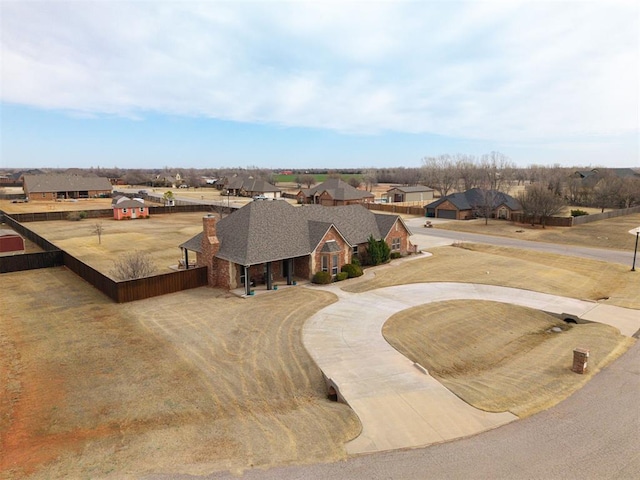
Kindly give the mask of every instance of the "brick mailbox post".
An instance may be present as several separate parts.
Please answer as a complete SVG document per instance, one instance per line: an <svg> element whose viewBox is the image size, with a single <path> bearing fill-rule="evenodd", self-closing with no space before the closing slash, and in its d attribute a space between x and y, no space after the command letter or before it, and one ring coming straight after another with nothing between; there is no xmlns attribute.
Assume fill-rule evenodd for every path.
<svg viewBox="0 0 640 480"><path fill-rule="evenodd" d="M573 351L573 362L572 371L579 374L583 374L586 372L588 364L589 350L582 348L575 348Z"/></svg>

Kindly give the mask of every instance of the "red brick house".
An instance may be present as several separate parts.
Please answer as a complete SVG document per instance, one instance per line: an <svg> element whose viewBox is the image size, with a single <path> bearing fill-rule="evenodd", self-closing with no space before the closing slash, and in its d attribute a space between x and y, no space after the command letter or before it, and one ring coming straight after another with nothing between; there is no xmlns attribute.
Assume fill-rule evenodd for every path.
<svg viewBox="0 0 640 480"><path fill-rule="evenodd" d="M113 204L114 219L117 220L143 218L149 218L149 210L142 199L130 199L124 196L118 198Z"/></svg>
<svg viewBox="0 0 640 480"><path fill-rule="evenodd" d="M401 217L395 215L375 214L360 205L345 206L328 208L317 205L295 207L283 201L269 201L252 202L219 221L215 215L208 215L203 218L203 232L179 246L183 249L188 264L188 251L196 251L198 266L208 266L209 285L228 289L243 288L248 294L252 286L263 284L271 290L275 282L285 282L289 285L297 279L309 280L317 271L326 271L334 275L355 256L366 251L369 237L385 240L392 251L404 255L415 252L415 246L409 242L410 232Z"/></svg>
<svg viewBox="0 0 640 480"><path fill-rule="evenodd" d="M112 190L112 186L108 178L95 176L87 176L56 174L30 175L23 175L23 190L29 201L35 201L40 200L47 201L67 199L79 199L86 198L107 197L111 195Z"/></svg>
<svg viewBox="0 0 640 480"><path fill-rule="evenodd" d="M310 189L302 189L296 195L299 204L316 204L326 206L337 206L359 204L373 202L375 197L372 193L355 188L342 180L337 178L332 178Z"/></svg>

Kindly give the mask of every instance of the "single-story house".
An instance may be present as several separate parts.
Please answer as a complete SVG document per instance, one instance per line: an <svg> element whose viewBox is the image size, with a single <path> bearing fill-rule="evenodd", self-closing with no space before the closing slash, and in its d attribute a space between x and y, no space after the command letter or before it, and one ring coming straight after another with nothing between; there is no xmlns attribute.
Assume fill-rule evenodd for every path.
<svg viewBox="0 0 640 480"><path fill-rule="evenodd" d="M122 196L115 199L112 205L115 220L143 218L149 218L149 208L144 204L144 200L136 198L132 199Z"/></svg>
<svg viewBox="0 0 640 480"><path fill-rule="evenodd" d="M512 214L522 210L520 203L513 197L505 193L493 190L486 190L478 188L474 188L463 192L459 192L448 195L437 200L425 206L425 213L427 217L444 218L458 220L463 220L480 217L484 217L484 211L489 209L491 218L506 219L510 219Z"/></svg>
<svg viewBox="0 0 640 480"><path fill-rule="evenodd" d="M237 196L252 197L258 195L273 199L281 197L282 190L264 180L253 178L255 177L244 175L236 175L231 177L227 177L217 184L218 188L223 189L230 195Z"/></svg>
<svg viewBox="0 0 640 480"><path fill-rule="evenodd" d="M316 204L326 206L339 206L359 204L373 202L375 198L373 194L365 190L358 189L338 178L332 178L309 189L301 189L296 195L298 203L307 204Z"/></svg>
<svg viewBox="0 0 640 480"><path fill-rule="evenodd" d="M24 240L21 235L10 229L0 229L0 256L7 256L25 253L25 244Z"/></svg>
<svg viewBox="0 0 640 480"><path fill-rule="evenodd" d="M366 252L369 236L386 241L392 251L404 255L415 252L417 248L409 242L410 232L401 217L395 215L375 214L360 205L343 206L330 208L317 205L293 206L284 201L250 202L221 220L212 214L203 217L203 231L179 246L185 255L184 264L189 265L188 251L196 252L198 266L208 266L209 285L228 289L243 288L248 295L252 285L263 283L271 290L274 282L279 281L290 285L297 279L310 280L317 271L326 271L334 275L341 271L342 266L351 262L353 257Z"/></svg>
<svg viewBox="0 0 640 480"><path fill-rule="evenodd" d="M387 199L387 203L412 202L422 202L434 200L434 189L426 186L419 185L417 186L400 186L394 187L386 191L382 197Z"/></svg>
<svg viewBox="0 0 640 480"><path fill-rule="evenodd" d="M43 200L48 201L64 199L75 199L105 197L110 196L112 191L112 186L108 178L104 177L54 174L46 174L44 175L24 175L23 180L23 187L26 197L31 201Z"/></svg>

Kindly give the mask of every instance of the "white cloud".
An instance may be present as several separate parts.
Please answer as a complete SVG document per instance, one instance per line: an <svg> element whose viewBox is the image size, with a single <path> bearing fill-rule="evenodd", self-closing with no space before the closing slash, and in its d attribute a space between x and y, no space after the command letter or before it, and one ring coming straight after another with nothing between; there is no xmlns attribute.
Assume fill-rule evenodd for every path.
<svg viewBox="0 0 640 480"><path fill-rule="evenodd" d="M637 2L594 2L262 2L258 3L192 2L2 2L2 101L79 113L140 116L153 112L368 133L380 131L422 132L466 138L533 141L577 135L630 133L638 130L639 75L638 6Z"/></svg>

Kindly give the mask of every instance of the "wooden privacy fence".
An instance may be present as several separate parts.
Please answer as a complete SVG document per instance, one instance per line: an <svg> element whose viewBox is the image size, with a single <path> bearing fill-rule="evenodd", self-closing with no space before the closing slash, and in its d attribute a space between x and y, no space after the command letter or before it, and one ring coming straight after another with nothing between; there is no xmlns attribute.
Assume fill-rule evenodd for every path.
<svg viewBox="0 0 640 480"><path fill-rule="evenodd" d="M364 203L363 205L370 210L374 210L398 214L405 214L412 215L425 216L425 210L424 206L405 206L392 204L370 203Z"/></svg>
<svg viewBox="0 0 640 480"><path fill-rule="evenodd" d="M54 251L49 251L0 257L0 273L8 273L35 269L56 267L64 265L63 252L59 250Z"/></svg>
<svg viewBox="0 0 640 480"><path fill-rule="evenodd" d="M606 219L637 213L640 213L640 206L639 206L629 208L612 210L610 211L596 214L592 214L575 217L573 219L573 225L577 225L596 221Z"/></svg>
<svg viewBox="0 0 640 480"><path fill-rule="evenodd" d="M78 259L67 252L58 248L53 244L27 228L5 213L0 212L4 217L4 221L14 230L43 248L46 252L0 257L0 273L8 273L17 271L60 266L64 266L102 292L116 302L121 303L143 299L208 285L207 267L200 267L126 281L116 281Z"/></svg>

